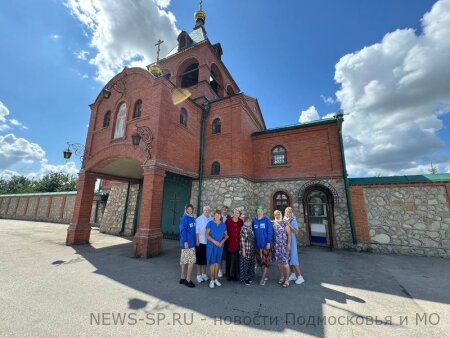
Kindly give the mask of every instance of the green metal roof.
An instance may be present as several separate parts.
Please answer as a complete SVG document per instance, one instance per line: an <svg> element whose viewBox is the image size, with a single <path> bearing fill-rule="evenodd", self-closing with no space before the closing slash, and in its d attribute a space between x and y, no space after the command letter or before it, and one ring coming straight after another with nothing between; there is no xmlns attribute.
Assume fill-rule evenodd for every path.
<svg viewBox="0 0 450 338"><path fill-rule="evenodd" d="M417 183L442 182L450 182L450 173L445 173L443 174L437 174L417 175L401 176L379 177L352 178L349 179L350 185L360 185L383 184L394 184Z"/></svg>
<svg viewBox="0 0 450 338"><path fill-rule="evenodd" d="M208 39L206 35L206 32L200 27L194 29L190 34L189 32L189 37L193 40L193 44L189 47L182 50L185 50L195 45ZM178 44L162 59L168 58L168 57L178 53Z"/></svg>
<svg viewBox="0 0 450 338"><path fill-rule="evenodd" d="M257 136L266 134L279 132L297 129L315 126L322 125L331 124L335 124L337 120L334 118L329 118L327 119L323 119L321 120L304 123L299 123L291 125L280 127L268 129L256 132L253 133L252 136Z"/></svg>

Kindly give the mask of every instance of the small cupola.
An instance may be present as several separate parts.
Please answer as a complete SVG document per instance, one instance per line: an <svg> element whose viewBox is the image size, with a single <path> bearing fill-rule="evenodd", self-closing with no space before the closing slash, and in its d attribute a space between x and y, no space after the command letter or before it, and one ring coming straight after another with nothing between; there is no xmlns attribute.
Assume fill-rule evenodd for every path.
<svg viewBox="0 0 450 338"><path fill-rule="evenodd" d="M201 0L200 3L199 10L194 13L195 25L194 29L199 28L197 27L202 27L205 25L206 19L206 14L203 10L202 5L203 1Z"/></svg>

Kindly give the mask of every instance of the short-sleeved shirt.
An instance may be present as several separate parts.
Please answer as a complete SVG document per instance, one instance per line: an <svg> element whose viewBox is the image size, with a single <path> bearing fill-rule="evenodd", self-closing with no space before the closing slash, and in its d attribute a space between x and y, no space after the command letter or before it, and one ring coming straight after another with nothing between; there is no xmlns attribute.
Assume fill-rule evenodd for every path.
<svg viewBox="0 0 450 338"><path fill-rule="evenodd" d="M207 217L203 214L197 218L196 221L196 234L199 234L199 242L202 244L207 244L207 240L205 235L206 227L206 226L212 219L211 217Z"/></svg>
<svg viewBox="0 0 450 338"><path fill-rule="evenodd" d="M219 224L217 224L213 221L215 220L212 220L207 224L206 229L210 229L210 235L214 240L218 241L222 241L224 237L224 235L227 229L225 224L222 222Z"/></svg>

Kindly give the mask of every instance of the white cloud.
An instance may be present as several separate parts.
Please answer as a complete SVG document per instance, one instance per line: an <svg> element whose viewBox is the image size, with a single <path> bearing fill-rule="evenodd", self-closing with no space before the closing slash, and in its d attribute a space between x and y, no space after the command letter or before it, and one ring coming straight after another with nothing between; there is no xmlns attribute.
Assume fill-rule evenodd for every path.
<svg viewBox="0 0 450 338"><path fill-rule="evenodd" d="M85 74L78 72L77 74L80 78L84 80L85 79L89 78L90 77L86 74Z"/></svg>
<svg viewBox="0 0 450 338"><path fill-rule="evenodd" d="M61 39L62 37L61 35L55 34L51 34L50 37L51 39L56 41Z"/></svg>
<svg viewBox="0 0 450 338"><path fill-rule="evenodd" d="M16 119L10 119L9 122L12 125L20 128L21 129L28 129L28 127L26 126L21 122Z"/></svg>
<svg viewBox="0 0 450 338"><path fill-rule="evenodd" d="M29 142L29 141L23 138L18 138L13 134L8 134L4 136L0 135L0 169L6 169L15 164L19 163L23 163L30 164L36 161L42 161L45 157L45 152L38 144Z"/></svg>
<svg viewBox="0 0 450 338"><path fill-rule="evenodd" d="M10 113L8 108L0 101L0 131L4 131L10 129L12 128L7 124L7 117Z"/></svg>
<svg viewBox="0 0 450 338"><path fill-rule="evenodd" d="M2 131L6 131L12 129L12 126L17 127L21 129L27 129L29 128L16 119L8 119L7 117L9 116L10 112L8 108L4 105L2 101L0 101L0 132Z"/></svg>
<svg viewBox="0 0 450 338"><path fill-rule="evenodd" d="M154 43L159 39L166 41L161 47L163 55L171 50L176 43L178 31L175 25L175 16L165 8L170 4L170 0L142 0L128 1L102 0L95 1L77 0L67 0L66 5L70 10L73 16L80 21L86 34L90 39L90 46L97 51L88 62L97 67L96 80L105 83L126 66L132 67L134 66L143 67L156 59L156 50Z"/></svg>
<svg viewBox="0 0 450 338"><path fill-rule="evenodd" d="M0 178L2 178L8 180L12 177L15 176L21 176L18 172L11 170L0 170Z"/></svg>
<svg viewBox="0 0 450 338"><path fill-rule="evenodd" d="M156 3L159 7L164 8L168 7L170 4L171 0L155 0Z"/></svg>
<svg viewBox="0 0 450 338"><path fill-rule="evenodd" d="M77 59L83 60L87 60L87 56L89 55L89 52L85 50L82 50L73 54L75 55Z"/></svg>
<svg viewBox="0 0 450 338"><path fill-rule="evenodd" d="M321 119L320 118L320 117L315 107L316 106L311 106L306 110L302 111L300 115L299 120L300 123L304 123L313 121Z"/></svg>
<svg viewBox="0 0 450 338"><path fill-rule="evenodd" d="M334 104L338 102L335 98L331 97L327 97L323 95L320 95L320 96L324 103L328 104L329 105Z"/></svg>
<svg viewBox="0 0 450 338"><path fill-rule="evenodd" d="M4 135L0 135L0 177L8 178L14 175L22 175L39 178L51 172L51 171L68 173L75 176L79 171L74 162L67 162L62 165L55 165L49 164L45 152L39 144L31 142L24 138L18 137L12 133ZM5 126L11 128L7 123L7 117L10 113L7 107L0 101L0 127ZM9 119L10 124L17 127L26 127L20 122L14 119ZM14 168L20 168L20 174Z"/></svg>
<svg viewBox="0 0 450 338"><path fill-rule="evenodd" d="M38 179L52 172L56 172L60 173L67 174L74 176L78 176L79 169L76 166L75 162L71 161L68 162L62 165L55 165L49 164L47 159L43 159L40 164L40 169L36 172L32 172L27 175L28 177L33 178L38 178Z"/></svg>
<svg viewBox="0 0 450 338"><path fill-rule="evenodd" d="M348 170L351 175L380 174L424 173L431 160L443 170L450 159L449 155L441 155L445 144L436 133L443 128L443 122L439 117L450 112L450 16L450 0L439 0L422 19L422 33L418 35L413 29L400 29L385 35L381 42L344 56L336 65L335 79L342 87L335 93L346 115L344 124L345 146Z"/></svg>
<svg viewBox="0 0 450 338"><path fill-rule="evenodd" d="M75 162L71 161L61 165L55 165L49 163L44 150L37 144L29 141L23 138L19 138L12 134L8 134L4 136L0 136L0 177L9 177L16 174L19 175L17 171L11 168L15 168L20 167L21 174L31 178L39 178L51 172L61 172L76 175L79 171Z"/></svg>

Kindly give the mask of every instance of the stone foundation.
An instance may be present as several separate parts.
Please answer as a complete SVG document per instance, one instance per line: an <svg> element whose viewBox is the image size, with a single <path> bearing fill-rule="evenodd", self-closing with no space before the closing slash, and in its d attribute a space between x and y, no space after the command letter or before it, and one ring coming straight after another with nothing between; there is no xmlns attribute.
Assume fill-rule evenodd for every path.
<svg viewBox="0 0 450 338"><path fill-rule="evenodd" d="M299 224L300 230L298 241L302 246L308 243L305 237L306 232L305 219L303 205L298 203L298 194L302 186L310 181L306 180L267 182L255 182L242 178L208 178L203 181L202 199L201 204L220 209L225 205L231 209L236 208L241 209L243 216L255 217L255 206L259 204L263 205L269 218L273 218L272 199L274 193L281 190L287 192L289 195L294 212ZM325 179L321 180L331 185L339 195L338 202L334 207L335 228L337 247L340 248L346 246L351 245L351 234L346 202L344 187L344 183L342 179ZM194 181L192 190L191 201L196 207L198 190L198 181Z"/></svg>
<svg viewBox="0 0 450 338"><path fill-rule="evenodd" d="M121 231L123 222L125 217L125 224L123 232L124 235L129 236L134 235L134 225L139 184L130 184L130 191L129 195L126 215L124 216L124 212L128 185L127 183L114 183L111 187L108 200L102 217L100 221L100 232L118 235Z"/></svg>

